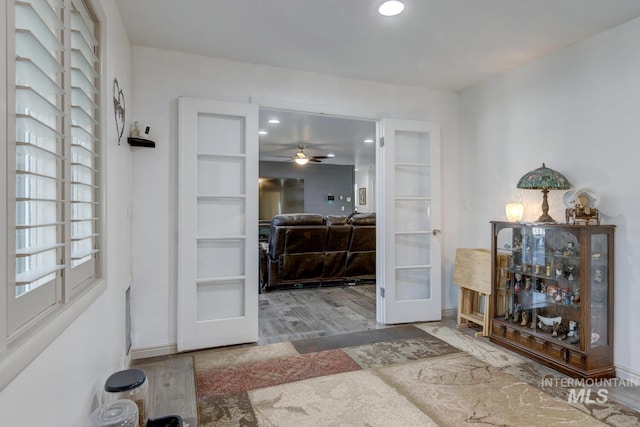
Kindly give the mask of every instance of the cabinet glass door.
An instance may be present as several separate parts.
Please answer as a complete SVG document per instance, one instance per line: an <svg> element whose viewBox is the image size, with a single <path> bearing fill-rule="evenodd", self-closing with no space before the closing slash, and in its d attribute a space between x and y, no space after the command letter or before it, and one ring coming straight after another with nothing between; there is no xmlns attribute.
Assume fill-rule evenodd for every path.
<svg viewBox="0 0 640 427"><path fill-rule="evenodd" d="M591 278L591 323L590 344L592 348L608 345L608 314L607 310L608 304L608 279L609 275L608 256L608 239L606 234L594 234L591 239Z"/></svg>
<svg viewBox="0 0 640 427"><path fill-rule="evenodd" d="M581 348L581 299L583 292L581 285L581 247L578 236L567 230L541 227L503 228L498 235L496 271L497 288L495 318L503 321L516 327L521 335L535 334L540 337L557 339L577 348Z"/></svg>

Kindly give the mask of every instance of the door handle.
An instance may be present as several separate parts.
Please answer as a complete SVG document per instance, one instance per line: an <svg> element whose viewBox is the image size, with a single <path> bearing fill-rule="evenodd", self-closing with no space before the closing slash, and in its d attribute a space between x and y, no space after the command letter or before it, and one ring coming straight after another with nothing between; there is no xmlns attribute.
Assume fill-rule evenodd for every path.
<svg viewBox="0 0 640 427"><path fill-rule="evenodd" d="M441 234L441 230L437 229L436 229L432 230L432 232L433 236L437 236L437 235Z"/></svg>

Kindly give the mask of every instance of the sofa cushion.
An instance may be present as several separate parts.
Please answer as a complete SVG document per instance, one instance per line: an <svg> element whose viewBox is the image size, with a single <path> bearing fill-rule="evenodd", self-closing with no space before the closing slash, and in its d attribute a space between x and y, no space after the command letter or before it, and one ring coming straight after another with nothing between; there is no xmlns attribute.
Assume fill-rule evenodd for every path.
<svg viewBox="0 0 640 427"><path fill-rule="evenodd" d="M326 227L324 224L324 217L321 215L300 213L302 214L288 214L278 215L272 218L269 241L269 254L272 259L276 259L281 253L323 252L326 238ZM302 234L296 236L290 235L291 230L305 230L294 232Z"/></svg>
<svg viewBox="0 0 640 427"><path fill-rule="evenodd" d="M352 230L351 239L350 243L348 247L349 252L374 251L376 250L376 230L375 226L358 226L354 225Z"/></svg>
<svg viewBox="0 0 640 427"><path fill-rule="evenodd" d="M278 215L273 218L271 222L272 227L275 226L308 225L325 225L325 220L323 216L318 214L297 213L295 214L286 214Z"/></svg>
<svg viewBox="0 0 640 427"><path fill-rule="evenodd" d="M310 279L322 278L325 261L324 253L303 253L301 254L288 254L280 256L279 262L278 275L281 280L286 281L298 281L303 282Z"/></svg>
<svg viewBox="0 0 640 427"><path fill-rule="evenodd" d="M346 225L348 221L348 217L343 215L328 215L326 218L326 225L330 226L333 225Z"/></svg>
<svg viewBox="0 0 640 427"><path fill-rule="evenodd" d="M348 255L346 269L346 276L352 278L357 278L364 279L375 278L376 272L376 255L375 251L371 251L367 252L350 252Z"/></svg>
<svg viewBox="0 0 640 427"><path fill-rule="evenodd" d="M351 216L348 222L353 225L376 225L376 212L370 212L368 213L357 213Z"/></svg>
<svg viewBox="0 0 640 427"><path fill-rule="evenodd" d="M324 252L327 232L326 226L301 226L299 227L294 227L286 228L285 232L284 253L289 254L295 253Z"/></svg>

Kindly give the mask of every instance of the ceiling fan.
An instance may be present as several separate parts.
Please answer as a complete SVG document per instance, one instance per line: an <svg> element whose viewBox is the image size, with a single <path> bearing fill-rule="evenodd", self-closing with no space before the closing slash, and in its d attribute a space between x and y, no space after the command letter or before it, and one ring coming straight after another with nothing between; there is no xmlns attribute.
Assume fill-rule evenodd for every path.
<svg viewBox="0 0 640 427"><path fill-rule="evenodd" d="M312 156L308 155L304 152L305 146L303 145L298 145L299 151L292 158L297 164L304 165L310 162L319 163L323 160L320 159L325 159L335 157L331 154L323 156Z"/></svg>

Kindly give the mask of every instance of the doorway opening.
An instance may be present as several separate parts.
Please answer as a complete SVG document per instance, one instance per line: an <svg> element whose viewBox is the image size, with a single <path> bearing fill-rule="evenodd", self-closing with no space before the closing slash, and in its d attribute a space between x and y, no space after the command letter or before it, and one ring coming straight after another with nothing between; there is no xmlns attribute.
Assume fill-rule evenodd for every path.
<svg viewBox="0 0 640 427"><path fill-rule="evenodd" d="M324 223L368 215L375 221L376 201L376 122L371 120L270 108L259 108L259 228L262 253L271 250L268 243L272 218L277 215L301 213L324 218ZM262 258L260 275L266 283L259 305L260 341L264 343L294 338L332 334L331 325L308 321L310 307L315 304L314 310L319 318L325 317L327 311L333 310L334 318L344 315L343 329L358 328L372 329L378 327L376 321L376 291L375 222L373 229L373 251L367 255L373 270L373 280L347 280L331 280L328 270L341 278L347 270L347 257L363 256L348 253L351 234L342 240L332 239L329 233L336 230L348 230L348 222L333 228L322 226L314 229L323 244L300 250L312 252L303 259L298 254L291 254L290 261L300 260L300 268L293 267L293 271L299 274L300 284L291 277L284 277L282 266L265 271ZM278 285L270 288L268 275L277 270L285 281L271 280ZM361 319L350 325L349 314L352 319ZM351 301L346 307L340 301Z"/></svg>

